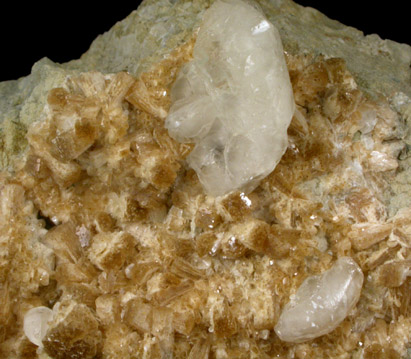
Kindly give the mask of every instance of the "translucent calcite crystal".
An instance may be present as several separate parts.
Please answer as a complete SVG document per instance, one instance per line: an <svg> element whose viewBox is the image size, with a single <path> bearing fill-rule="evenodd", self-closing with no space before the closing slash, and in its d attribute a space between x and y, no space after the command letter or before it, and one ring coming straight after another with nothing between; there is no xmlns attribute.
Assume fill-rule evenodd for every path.
<svg viewBox="0 0 411 359"><path fill-rule="evenodd" d="M237 0L215 1L206 12L197 37L193 55L194 59L182 68L172 89L171 95L172 105L165 124L172 137L182 142L193 142L197 145L188 157L188 163L197 173L201 182L208 193L214 195L221 195L236 189L250 190L257 185L258 181L270 173L278 163L287 146L287 129L294 111L293 95L279 34L275 27L253 5Z"/></svg>
<svg viewBox="0 0 411 359"><path fill-rule="evenodd" d="M27 313L24 318L24 322L23 329L24 327L24 332L28 339L34 344L40 347L43 347L42 341L46 334L49 327L49 323L53 317L53 311L47 307L41 306L30 309Z"/></svg>
<svg viewBox="0 0 411 359"><path fill-rule="evenodd" d="M296 294L285 307L275 328L275 332L279 336L281 340L289 342L301 342L321 336L330 332L336 328L344 319L357 302L360 296L364 277L360 268L352 258L348 257L343 257L338 259L331 269L318 276L312 276L306 279L299 288Z"/></svg>

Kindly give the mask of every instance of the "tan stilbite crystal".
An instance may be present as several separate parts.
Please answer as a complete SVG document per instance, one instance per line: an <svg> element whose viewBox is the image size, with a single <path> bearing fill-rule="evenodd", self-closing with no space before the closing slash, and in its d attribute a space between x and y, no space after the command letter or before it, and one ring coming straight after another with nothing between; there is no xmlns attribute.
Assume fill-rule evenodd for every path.
<svg viewBox="0 0 411 359"><path fill-rule="evenodd" d="M90 308L83 304L77 303L73 300L65 302L61 302L55 310L56 312L48 330L43 340L44 349L49 356L56 359L75 358L93 358L96 356L101 338L101 333L99 330L99 326L94 314Z"/></svg>

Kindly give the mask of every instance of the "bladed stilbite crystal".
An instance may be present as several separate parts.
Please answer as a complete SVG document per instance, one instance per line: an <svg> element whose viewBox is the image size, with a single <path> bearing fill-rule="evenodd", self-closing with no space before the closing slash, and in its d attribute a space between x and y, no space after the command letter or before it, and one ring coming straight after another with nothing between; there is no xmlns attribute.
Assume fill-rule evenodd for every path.
<svg viewBox="0 0 411 359"><path fill-rule="evenodd" d="M343 257L338 259L332 268L317 276L311 276L304 281L297 291L295 295L285 307L275 328L276 334L284 341L297 343L316 338L322 335L329 333L333 330L343 321L350 311L357 303L360 296L364 278L362 271L355 261L349 257Z"/></svg>
<svg viewBox="0 0 411 359"><path fill-rule="evenodd" d="M197 37L192 61L186 64L179 73L171 93L172 105L165 124L171 136L181 142L195 142L195 147L188 158L188 163L196 172L207 193L213 195L222 195L236 189L251 190L257 186L260 180L269 174L279 162L287 147L287 129L294 112L294 100L279 33L263 14L250 4L239 0L217 0L206 12Z"/></svg>

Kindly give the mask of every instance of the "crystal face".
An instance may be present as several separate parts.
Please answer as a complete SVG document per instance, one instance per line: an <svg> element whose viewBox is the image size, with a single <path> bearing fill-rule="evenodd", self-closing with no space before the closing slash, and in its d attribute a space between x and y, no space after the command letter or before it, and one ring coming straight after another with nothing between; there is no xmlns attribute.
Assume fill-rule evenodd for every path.
<svg viewBox="0 0 411 359"><path fill-rule="evenodd" d="M287 128L294 112L294 99L279 34L275 27L254 6L239 0L217 0L206 12L194 47L193 60L185 65L179 73L171 92L172 105L166 120L166 126L171 136L181 142L195 142L195 147L188 157L188 163L196 172L207 193L214 195L221 195L236 189L251 190L267 175L274 169L287 148Z"/></svg>
<svg viewBox="0 0 411 359"><path fill-rule="evenodd" d="M319 337L332 331L341 323L350 311L356 304L360 296L364 277L360 268L352 258L348 257L342 257L337 260L333 267L320 275L307 278L302 284L295 295L285 307L275 328L275 332L279 336L281 340L289 342L301 342Z"/></svg>

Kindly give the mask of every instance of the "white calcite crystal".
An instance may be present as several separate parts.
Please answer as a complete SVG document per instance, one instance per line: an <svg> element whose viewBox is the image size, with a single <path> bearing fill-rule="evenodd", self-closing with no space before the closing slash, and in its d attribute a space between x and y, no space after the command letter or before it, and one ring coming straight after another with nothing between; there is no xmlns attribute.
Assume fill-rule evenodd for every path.
<svg viewBox="0 0 411 359"><path fill-rule="evenodd" d="M286 65L280 36L276 28L254 6L240 0L217 0L206 12L199 30L193 54L193 60L185 65L179 73L171 92L172 104L166 122L166 126L171 136L181 142L195 142L195 147L188 157L188 163L196 172L207 193L214 195L222 195L236 189L250 191L275 168L287 148L287 128L293 115L295 106L288 71Z"/></svg>
<svg viewBox="0 0 411 359"><path fill-rule="evenodd" d="M31 309L25 314L24 319L23 329L26 336L32 343L40 347L44 347L42 341L46 334L49 327L49 323L53 318L53 311L47 307L40 306Z"/></svg>
<svg viewBox="0 0 411 359"><path fill-rule="evenodd" d="M297 292L283 310L276 326L275 331L281 340L288 342L293 342L297 343L316 338L332 331L340 324L356 304L360 296L364 277L360 268L352 258L348 257L343 257L338 259L332 268L317 276L312 276L306 279L299 288Z"/></svg>

